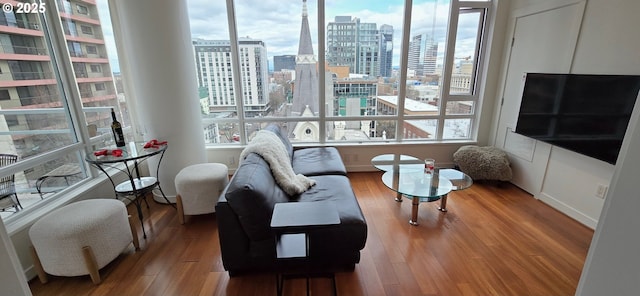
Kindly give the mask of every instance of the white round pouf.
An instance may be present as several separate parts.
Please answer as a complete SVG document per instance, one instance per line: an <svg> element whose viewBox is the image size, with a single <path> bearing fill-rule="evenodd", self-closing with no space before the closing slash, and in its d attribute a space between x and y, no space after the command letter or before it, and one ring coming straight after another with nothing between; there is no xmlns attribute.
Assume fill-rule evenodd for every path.
<svg viewBox="0 0 640 296"><path fill-rule="evenodd" d="M224 189L228 182L228 169L226 165L218 163L204 163L200 164L191 165L182 169L175 177L175 186L177 193L176 199L178 210L178 217L181 224L184 224L184 215L197 215L215 212L215 205L221 193Z"/></svg>
<svg viewBox="0 0 640 296"><path fill-rule="evenodd" d="M59 276L71 276L90 275L94 283L100 283L98 270L106 265L122 253L133 240L132 230L129 223L128 214L124 203L115 199L91 199L72 203L55 210L39 219L29 230L29 235L35 250L34 256L35 266L48 274ZM40 280L46 283L46 275L39 272Z"/></svg>

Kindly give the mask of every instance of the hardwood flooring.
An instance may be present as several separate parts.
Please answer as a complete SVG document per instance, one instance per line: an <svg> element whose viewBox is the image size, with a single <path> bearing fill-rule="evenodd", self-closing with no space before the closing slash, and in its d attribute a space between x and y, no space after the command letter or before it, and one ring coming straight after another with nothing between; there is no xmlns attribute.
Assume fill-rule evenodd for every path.
<svg viewBox="0 0 640 296"><path fill-rule="evenodd" d="M436 209L438 202L420 204L419 226L408 225L411 203L407 200L401 203L394 201L394 194L380 182L381 173L349 173L352 185L368 224L368 239L354 272L336 273L338 295L574 295L591 239L593 231L553 209L512 185L475 184L468 189L451 193L447 204L448 212L443 214ZM88 276L74 277L49 277L49 282L43 285L35 278L29 282L33 295L276 295L275 274L264 274L230 278L224 270L220 255L215 214L187 216L185 226L178 223L176 212L172 207L151 202L151 208L146 215L147 239L140 239L142 250L135 252L132 247L100 271L103 283L94 286ZM311 295L330 295L331 287L329 279L311 279ZM284 295L305 295L305 280L285 281Z"/></svg>

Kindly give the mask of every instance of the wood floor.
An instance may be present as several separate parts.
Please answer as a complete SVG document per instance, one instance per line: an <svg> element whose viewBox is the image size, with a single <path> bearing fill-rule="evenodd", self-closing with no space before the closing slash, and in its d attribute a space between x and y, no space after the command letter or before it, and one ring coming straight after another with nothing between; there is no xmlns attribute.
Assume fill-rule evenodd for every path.
<svg viewBox="0 0 640 296"><path fill-rule="evenodd" d="M574 295L591 239L593 231L551 208L512 185L474 184L471 188L450 194L446 213L437 212L437 202L420 204L419 226L408 225L411 203L406 200L401 203L393 201L394 194L380 182L381 173L349 173L354 190L368 223L368 240L354 272L336 273L338 295ZM29 282L33 295L276 295L275 274L266 274L230 278L224 270L220 255L215 214L188 217L185 225L180 225L173 207L152 203L146 222L148 236L146 241L141 238L141 251L135 252L132 247L100 271L103 282L99 285L92 284L89 276L73 277L49 277L49 282L43 286L36 278ZM329 279L311 279L311 295L330 295L331 288ZM284 295L305 295L305 280L286 280L284 290Z"/></svg>

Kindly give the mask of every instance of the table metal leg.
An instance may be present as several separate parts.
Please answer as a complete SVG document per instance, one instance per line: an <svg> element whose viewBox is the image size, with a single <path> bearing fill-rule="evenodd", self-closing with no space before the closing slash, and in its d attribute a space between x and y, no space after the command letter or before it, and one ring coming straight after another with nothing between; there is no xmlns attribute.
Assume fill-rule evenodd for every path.
<svg viewBox="0 0 640 296"><path fill-rule="evenodd" d="M402 200L403 202L402 195L401 193L397 193L397 197L396 195L395 200L397 202L402 202Z"/></svg>
<svg viewBox="0 0 640 296"><path fill-rule="evenodd" d="M138 200L134 200L135 205L137 209L139 221L140 221L142 230L143 232L143 238L145 239L147 238L144 223L143 218L143 214L142 209L141 202ZM137 197L135 198L137 199Z"/></svg>
<svg viewBox="0 0 640 296"><path fill-rule="evenodd" d="M437 208L442 212L447 212L446 206L447 200L447 196L449 196L445 194L441 199L440 202L440 206Z"/></svg>
<svg viewBox="0 0 640 296"><path fill-rule="evenodd" d="M411 225L415 226L419 225L417 221L418 220L418 216L419 198L414 196L413 198L412 196L412 209L411 220L409 220L409 222Z"/></svg>

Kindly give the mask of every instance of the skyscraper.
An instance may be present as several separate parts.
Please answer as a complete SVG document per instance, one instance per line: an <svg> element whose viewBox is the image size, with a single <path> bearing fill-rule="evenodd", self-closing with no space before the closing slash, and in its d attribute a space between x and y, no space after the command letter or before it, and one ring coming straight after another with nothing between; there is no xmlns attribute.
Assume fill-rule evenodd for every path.
<svg viewBox="0 0 640 296"><path fill-rule="evenodd" d="M393 51L393 26L384 24L380 26L379 33L379 52L380 56L379 60L380 66L379 76L386 77L391 77L392 73Z"/></svg>
<svg viewBox="0 0 640 296"><path fill-rule="evenodd" d="M326 32L327 36L326 41L327 45L326 52L326 61L331 66L350 66L350 73L354 73L356 66L356 59L355 59L357 47L357 26L359 22L359 19L348 16L336 16L334 22L329 22Z"/></svg>
<svg viewBox="0 0 640 296"><path fill-rule="evenodd" d="M243 91L244 106L247 116L252 117L263 111L268 101L268 76L266 47L263 41L241 37L239 44L242 86L242 90L234 90L231 62L231 45L229 40L214 40L194 39L193 44L195 56L199 87L208 89L210 111L235 111L236 101L235 91Z"/></svg>
<svg viewBox="0 0 640 296"><path fill-rule="evenodd" d="M350 73L374 76L385 75L390 76L393 42L393 27L388 25L383 25L379 31L376 23L367 23L361 22L359 18L348 16L336 16L334 22L330 22L327 26L327 47L326 60L330 66L350 66ZM382 68L384 64L385 69Z"/></svg>
<svg viewBox="0 0 640 296"><path fill-rule="evenodd" d="M426 34L420 34L413 37L409 45L408 68L414 72L416 76L421 76L429 74L434 74L436 71L436 67L438 46L430 35Z"/></svg>

